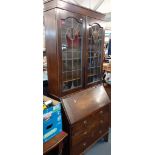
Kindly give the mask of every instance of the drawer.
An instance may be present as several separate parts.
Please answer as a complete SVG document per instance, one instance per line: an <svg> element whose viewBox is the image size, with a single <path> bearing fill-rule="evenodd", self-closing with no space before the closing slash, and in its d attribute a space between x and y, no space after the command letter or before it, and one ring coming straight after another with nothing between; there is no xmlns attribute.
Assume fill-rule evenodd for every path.
<svg viewBox="0 0 155 155"><path fill-rule="evenodd" d="M93 138L97 131L95 131L99 129L97 128L99 128L105 131L108 130L109 124L107 120L108 119L101 118L96 116L96 118L94 118L88 126L83 128L83 126L82 125L78 125L82 128L77 127L79 128L76 127L75 129L75 125L72 129L73 129L72 134L73 132L72 137L72 146L73 146L80 143L80 142L89 138Z"/></svg>
<svg viewBox="0 0 155 155"><path fill-rule="evenodd" d="M78 143L74 142L74 145L71 146L72 150L72 154L75 155L80 155L80 153L81 153L97 140L99 138L103 136L108 130L108 128L104 128L101 126L97 126L99 127L95 127L90 130L87 135L82 137L84 138L82 139L79 138L80 142ZM76 140L75 138L74 140Z"/></svg>
<svg viewBox="0 0 155 155"><path fill-rule="evenodd" d="M99 124L103 125L104 124L109 124L109 113L108 109L105 109L103 108L101 109L94 114L94 122L96 122L99 126Z"/></svg>
<svg viewBox="0 0 155 155"><path fill-rule="evenodd" d="M91 139L91 142L95 142L94 141L96 138L95 139L97 131L99 127L100 126L94 126L91 130L89 134L89 138Z"/></svg>
<svg viewBox="0 0 155 155"><path fill-rule="evenodd" d="M88 139L90 135L90 131L89 130L85 130L81 132L80 133L73 136L72 137L72 146L76 145L82 142L83 141Z"/></svg>
<svg viewBox="0 0 155 155"><path fill-rule="evenodd" d="M89 144L89 142L90 141L87 140L83 141L77 145L73 146L72 149L72 155L79 155L83 152L84 152L85 149L88 148Z"/></svg>
<svg viewBox="0 0 155 155"><path fill-rule="evenodd" d="M109 104L101 108L96 112L97 116L102 117L105 113L109 113L110 112L109 109Z"/></svg>
<svg viewBox="0 0 155 155"><path fill-rule="evenodd" d="M104 135L107 131L108 133L108 127L99 126L98 130L97 128L95 135L96 133L96 139L98 139L98 138L103 136L103 133Z"/></svg>
<svg viewBox="0 0 155 155"><path fill-rule="evenodd" d="M104 122L102 119L99 121L92 121L92 122L89 126L89 130L87 127L85 130L81 130L81 131L77 133L72 136L72 146L76 145L80 143L85 140L90 139L94 139L95 135L97 131L95 131L99 129L98 128L106 129L108 128L107 124L106 126Z"/></svg>
<svg viewBox="0 0 155 155"><path fill-rule="evenodd" d="M109 129L109 124L102 124L104 125L100 125L98 129L98 130L102 130L104 133L108 131Z"/></svg>
<svg viewBox="0 0 155 155"><path fill-rule="evenodd" d="M90 141L89 142L90 144L94 143L97 139L101 137L107 132L108 132L108 126L104 127L106 126L103 127L102 125L97 127L93 129L92 129L89 137Z"/></svg>
<svg viewBox="0 0 155 155"><path fill-rule="evenodd" d="M77 123L72 126L72 136L77 135L83 132L84 130L89 129L89 128L94 121L93 122L93 118L94 117L90 116L85 118L84 119Z"/></svg>
<svg viewBox="0 0 155 155"><path fill-rule="evenodd" d="M97 123L101 125L106 124L110 123L109 122L109 113L107 112L105 112L102 117L96 115L96 118L95 119Z"/></svg>

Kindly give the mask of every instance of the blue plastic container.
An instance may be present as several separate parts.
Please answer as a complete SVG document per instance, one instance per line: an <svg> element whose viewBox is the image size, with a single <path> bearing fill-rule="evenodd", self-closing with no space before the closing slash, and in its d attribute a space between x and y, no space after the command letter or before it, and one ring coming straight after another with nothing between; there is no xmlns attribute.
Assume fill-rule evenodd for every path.
<svg viewBox="0 0 155 155"><path fill-rule="evenodd" d="M43 143L47 142L49 140L56 135L62 131L62 120L61 109L61 105L60 103L56 105L48 108L44 110L43 111Z"/></svg>

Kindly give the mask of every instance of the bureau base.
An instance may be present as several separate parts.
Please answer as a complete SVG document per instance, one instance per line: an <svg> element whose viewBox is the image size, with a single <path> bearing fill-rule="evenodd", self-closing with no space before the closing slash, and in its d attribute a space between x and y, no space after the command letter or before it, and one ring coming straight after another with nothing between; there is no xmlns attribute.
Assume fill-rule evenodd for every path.
<svg viewBox="0 0 155 155"><path fill-rule="evenodd" d="M80 155L84 153L86 151L94 144L99 140L103 138L104 138L104 141L108 141L108 136L110 117L109 118L110 112L110 101L108 96L103 86L100 85L100 86L89 88L83 91L78 92L65 97L62 99L63 115L63 130L67 132L69 134L67 142L65 147L64 155Z"/></svg>

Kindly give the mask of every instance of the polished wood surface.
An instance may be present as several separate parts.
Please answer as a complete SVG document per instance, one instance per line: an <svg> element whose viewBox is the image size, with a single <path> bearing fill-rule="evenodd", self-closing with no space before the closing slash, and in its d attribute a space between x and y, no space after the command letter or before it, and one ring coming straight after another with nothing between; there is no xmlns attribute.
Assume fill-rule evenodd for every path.
<svg viewBox="0 0 155 155"><path fill-rule="evenodd" d="M105 83L104 82L104 87L111 101L111 99L111 84ZM110 103L110 108L109 108L110 110L109 113L110 111L109 116L109 125L111 128L111 102Z"/></svg>
<svg viewBox="0 0 155 155"><path fill-rule="evenodd" d="M102 28L103 35L100 40L102 48L101 57L103 58L104 33L105 33L103 28L104 20L105 15L77 5L69 3L64 0L51 0L48 2L44 3L44 15L45 31L46 45L47 57L48 79L48 91L50 95L60 98L62 102L62 106L63 130L68 133L63 151L63 155L79 155L83 153L99 139L107 135L108 134L109 122L110 100L102 84L102 80L95 82L94 78L92 83L88 83L87 79L89 75L88 70L88 44L88 39L90 27L95 24L99 25L99 29ZM63 52L62 45L62 39L63 26L63 21L69 18L72 18L82 22L82 28L80 27L82 31L82 42L80 45L80 50L82 53L82 59L81 63L82 73L82 85L79 87L75 87L71 90L69 86L66 86L70 89L63 91L63 82L64 78L62 70L63 70L62 53ZM100 67L102 73L102 61ZM68 79L74 79L70 75ZM95 73L89 72L92 74L97 74ZM73 29L73 26L70 27ZM83 48L81 48L83 44ZM70 23L67 24L70 25Z"/></svg>
<svg viewBox="0 0 155 155"><path fill-rule="evenodd" d="M67 133L66 133L62 131L62 132L57 135L50 140L43 144L43 153L45 154L52 150L53 149L58 146L59 147L58 145L62 145L60 144L64 142L62 141L67 137Z"/></svg>
<svg viewBox="0 0 155 155"><path fill-rule="evenodd" d="M103 137L107 137L110 124L110 115L109 117L110 111L110 101L108 96L103 86L104 85L98 85L98 86L90 88L88 88L85 90L71 94L62 98L63 114L64 112L65 117L63 117L63 122L65 122L66 129L65 130L69 135L68 143L66 145L66 149L68 148L67 154L63 154L66 155L79 155L84 152L93 144L99 139Z"/></svg>
<svg viewBox="0 0 155 155"><path fill-rule="evenodd" d="M104 19L105 15L86 8L60 0L52 0L44 2L44 14L45 36L45 42L47 57L48 82L48 90L50 94L54 96L59 97L65 96L71 93L79 91L97 84L101 84L102 80L97 81L99 82L94 82L90 84L87 84L88 72L88 64L86 63L88 59L88 53L87 55L88 49L88 38L89 32L88 28L90 25L97 24L101 26L99 27L103 27L104 23ZM78 21L82 20L83 26L82 30L83 32L82 37L83 35L82 52L82 85L78 87L64 91L62 90L64 86L63 87L62 62L62 50L61 29L62 31L61 24L61 20L69 18L70 17L74 18ZM102 37L102 46L103 48L104 40L104 34ZM103 56L103 52L102 50L102 54ZM102 64L100 67L102 68Z"/></svg>
<svg viewBox="0 0 155 155"><path fill-rule="evenodd" d="M56 12L55 10L51 10L47 12L44 12L44 16L45 32L46 37L45 38L46 42L45 40L46 49L47 61L48 81L49 92L54 94L57 95L60 93L59 90L59 84L60 86L59 79L59 60L57 54L57 36L57 32L55 31L57 27L57 25L56 20L52 20L56 18Z"/></svg>
<svg viewBox="0 0 155 155"><path fill-rule="evenodd" d="M95 136L99 133L97 132L102 132L100 133L103 134L108 131L109 123L109 112L108 114L109 109L109 105L106 105L106 106L96 112L95 112L88 117L86 118L82 121L78 123L75 124L77 125L73 125L72 132L72 146L73 146L80 143L84 140L93 138L93 136ZM84 122L85 120L85 124ZM97 128L97 131L96 130ZM102 131L99 131L100 130Z"/></svg>
<svg viewBox="0 0 155 155"><path fill-rule="evenodd" d="M101 107L109 103L110 103L110 101L104 88L102 85L98 85L79 92L77 93L75 93L70 96L70 95L66 97L62 98L63 103L64 107L65 108L67 113L68 113L69 119L72 124L80 120L84 117L89 115L93 112L97 110Z"/></svg>
<svg viewBox="0 0 155 155"><path fill-rule="evenodd" d="M55 8L59 8L75 13L91 17L96 19L103 20L104 20L105 16L106 15L99 12L97 12L93 10L80 6L78 6L74 4L64 0L49 0L48 2L44 3L44 11L47 11Z"/></svg>

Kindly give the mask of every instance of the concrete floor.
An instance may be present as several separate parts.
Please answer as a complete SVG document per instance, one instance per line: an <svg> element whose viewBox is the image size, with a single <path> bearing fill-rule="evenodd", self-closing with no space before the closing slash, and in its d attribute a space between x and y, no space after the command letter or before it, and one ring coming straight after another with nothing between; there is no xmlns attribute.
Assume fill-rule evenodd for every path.
<svg viewBox="0 0 155 155"><path fill-rule="evenodd" d="M91 148L84 154L87 155L111 155L111 130L109 130L109 135L108 142L100 141L102 140L99 141Z"/></svg>

